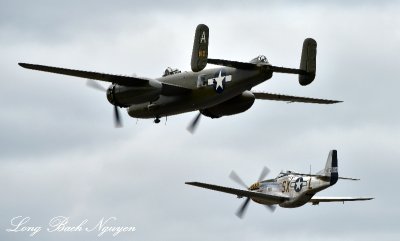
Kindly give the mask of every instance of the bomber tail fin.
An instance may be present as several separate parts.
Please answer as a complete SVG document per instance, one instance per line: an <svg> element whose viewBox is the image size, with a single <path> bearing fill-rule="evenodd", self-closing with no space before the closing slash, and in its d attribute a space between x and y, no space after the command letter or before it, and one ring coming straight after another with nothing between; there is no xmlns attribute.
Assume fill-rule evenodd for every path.
<svg viewBox="0 0 400 241"><path fill-rule="evenodd" d="M206 25L202 24L199 24L196 29L193 47L191 62L191 68L193 72L198 72L202 70L206 67L207 63L208 55L208 47L209 33L209 29Z"/></svg>
<svg viewBox="0 0 400 241"><path fill-rule="evenodd" d="M315 79L316 69L316 61L317 47L317 43L314 39L310 38L308 38L304 40L303 45L301 59L300 65L300 69L306 71L306 74L300 74L299 77L299 83L304 86L310 84Z"/></svg>
<svg viewBox="0 0 400 241"><path fill-rule="evenodd" d="M329 153L325 168L316 174L323 176L329 177L330 179L330 185L334 185L338 180L338 165L337 150L331 150Z"/></svg>

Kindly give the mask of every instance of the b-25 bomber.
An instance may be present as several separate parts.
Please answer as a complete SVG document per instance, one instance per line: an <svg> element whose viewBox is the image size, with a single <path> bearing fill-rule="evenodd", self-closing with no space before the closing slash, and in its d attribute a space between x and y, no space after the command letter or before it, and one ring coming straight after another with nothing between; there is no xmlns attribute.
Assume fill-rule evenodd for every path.
<svg viewBox="0 0 400 241"><path fill-rule="evenodd" d="M337 150L330 151L324 169L315 174L305 174L292 171L283 171L274 179L262 180L269 174L269 170L265 166L257 182L248 187L237 174L233 170L230 175L230 178L246 189L245 190L198 182L186 182L186 184L235 195L239 198L247 197L235 215L242 218L251 199L257 203L264 205L273 212L277 205L284 208L296 208L309 203L316 205L322 202L364 201L374 199L370 197L318 197L313 195L335 184L339 179L354 180L359 180L359 179L339 177L338 172L338 165Z"/></svg>
<svg viewBox="0 0 400 241"><path fill-rule="evenodd" d="M160 118L195 111L199 112L188 127L189 131L193 132L198 124L201 115L214 118L242 113L250 108L256 99L323 104L333 104L341 101L293 96L251 91L253 87L271 78L274 73L298 74L300 85L304 86L313 82L316 72L316 63L317 43L313 38L304 39L299 69L279 67L271 65L265 56L261 55L248 62L243 62L208 58L209 28L203 24L199 24L196 29L192 53L191 64L192 72L182 72L176 69L167 68L162 77L158 78L148 78L108 74L24 63L19 63L23 68L84 78L88 80L88 85L105 91L108 100L114 107L114 117L116 126L122 126L118 107L125 108L130 116L136 118L153 118L155 123L160 123ZM108 82L112 84L106 89L94 80ZM220 65L220 67L211 69L204 69L209 64Z"/></svg>

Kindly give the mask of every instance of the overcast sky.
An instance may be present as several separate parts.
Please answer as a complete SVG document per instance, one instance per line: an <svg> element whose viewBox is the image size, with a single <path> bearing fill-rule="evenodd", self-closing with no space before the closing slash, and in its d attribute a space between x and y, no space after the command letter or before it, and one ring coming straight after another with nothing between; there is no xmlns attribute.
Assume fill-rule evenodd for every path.
<svg viewBox="0 0 400 241"><path fill-rule="evenodd" d="M143 3L139 1L1 1L0 8L1 132L0 137L0 240L121 240L254 240L398 240L400 210L397 186L400 163L400 126L398 66L400 62L400 3L395 1L337 1L333 3L288 1L215 1ZM303 39L311 36L318 41L317 74L314 83L305 87L299 85L296 76L277 74L270 80L253 89L262 91L311 97L344 100L341 104L332 105L290 104L260 100L248 111L242 114L218 119L203 118L194 136L185 131L195 112L162 119L158 126L150 120L133 120L122 109L124 129L113 128L112 110L103 93L87 88L83 79L38 72L23 69L16 64L24 62L120 74L159 77L167 66L189 71L194 31L198 23L206 23L210 29L209 57L247 61L260 54L266 55L271 63L278 66L298 67ZM322 170L330 149L338 149L340 176L362 178L359 182L340 181L333 187L322 192L319 196L373 196L374 201L345 203L329 203L292 209L279 208L272 214L262 206L251 203L245 218L241 221L234 214L242 201L233 196L185 185L184 181L200 181L237 187L227 176L234 169L249 185L256 180L264 165L271 169L270 177L276 176L282 168L303 172ZM86 218L93 227L102 217L117 217L116 225L137 227L134 233L122 233L116 237L106 234L100 239L96 233L50 233L43 231L31 238L28 233L9 233L10 221L15 216L31 217L30 225L46 227L51 218L58 216L70 217L70 225L77 225Z"/></svg>

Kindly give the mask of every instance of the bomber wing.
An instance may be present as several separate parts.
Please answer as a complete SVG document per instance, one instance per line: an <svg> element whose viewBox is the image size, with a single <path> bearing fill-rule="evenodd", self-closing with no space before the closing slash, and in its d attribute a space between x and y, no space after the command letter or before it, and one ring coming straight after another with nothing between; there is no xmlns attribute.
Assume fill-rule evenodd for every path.
<svg viewBox="0 0 400 241"><path fill-rule="evenodd" d="M333 100L321 99L305 97L293 96L288 95L276 94L260 92L252 92L254 95L256 99L271 100L278 101L295 102L306 103L325 104L333 104L342 102L343 101Z"/></svg>
<svg viewBox="0 0 400 241"><path fill-rule="evenodd" d="M320 203L321 202L342 202L344 203L346 201L362 201L371 200L375 198L367 197L355 197L357 198L351 197L314 197L308 202L310 202L314 205L316 205Z"/></svg>
<svg viewBox="0 0 400 241"><path fill-rule="evenodd" d="M237 189L226 187L210 184L198 182L186 182L185 184L191 185L216 191L223 192L236 195L240 197L245 197L261 199L267 200L269 202L278 204L284 202L284 201L289 199L289 198L285 196L281 196L266 194L258 192Z"/></svg>
<svg viewBox="0 0 400 241"><path fill-rule="evenodd" d="M108 82L115 83L126 86L141 86L149 83L149 79L140 78L127 76L116 75L94 72L86 71L70 69L55 67L40 65L23 63L19 63L20 66L24 68L41 71L59 74L72 76L77 77L89 79L93 79Z"/></svg>
<svg viewBox="0 0 400 241"><path fill-rule="evenodd" d="M148 85L150 81L158 81L147 78L126 76L109 74L87 71L78 70L63 68L40 65L23 63L19 63L20 66L24 68L41 71L71 76L102 81L119 84L119 85L136 87ZM162 94L167 95L178 95L190 92L190 89L184 87L166 83L161 83L163 86L162 90Z"/></svg>

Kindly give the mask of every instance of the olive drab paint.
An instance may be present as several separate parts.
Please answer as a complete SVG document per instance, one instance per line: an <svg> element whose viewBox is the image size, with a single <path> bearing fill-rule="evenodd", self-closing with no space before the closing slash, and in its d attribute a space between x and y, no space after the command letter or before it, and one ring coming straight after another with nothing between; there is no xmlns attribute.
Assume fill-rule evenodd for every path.
<svg viewBox="0 0 400 241"><path fill-rule="evenodd" d="M300 65L300 69L305 71L308 73L305 75L300 74L299 77L299 83L303 86L310 84L315 78L316 72L316 61L317 47L317 43L314 39L310 38L308 38L304 40L303 45L301 58Z"/></svg>
<svg viewBox="0 0 400 241"><path fill-rule="evenodd" d="M205 25L203 24L199 24L196 29L195 34L191 63L191 68L193 72L198 72L202 70L206 67L207 63L208 53L209 28Z"/></svg>
<svg viewBox="0 0 400 241"><path fill-rule="evenodd" d="M116 123L120 122L118 107L126 108L129 116L135 118L154 118L154 123L160 123L160 118L194 111L198 111L202 115L212 118L218 118L238 114L250 109L255 100L268 100L320 104L332 104L342 102L340 101L260 92L251 90L252 88L272 78L274 73L300 74L299 80L301 85L308 85L314 80L316 64L316 41L310 38L304 40L301 58L300 69L281 67L275 66L268 62L266 57L261 55L248 62L209 58L208 49L210 35L208 26L199 23L195 31L191 62L191 68L193 72L180 71L176 69L168 68L161 77L155 78L115 75L96 72L25 63L18 63L23 68L77 77L92 80L91 86L99 89L98 85L94 80L107 82L111 85L106 89L107 99L114 107L114 119ZM206 69L207 64L219 65L217 68ZM198 123L197 118L191 123Z"/></svg>

